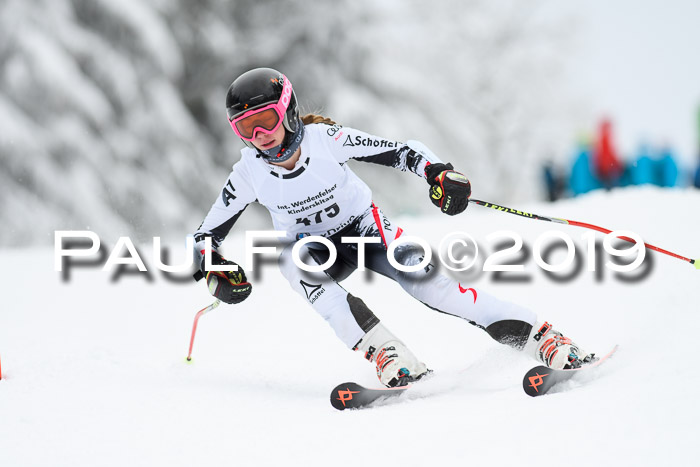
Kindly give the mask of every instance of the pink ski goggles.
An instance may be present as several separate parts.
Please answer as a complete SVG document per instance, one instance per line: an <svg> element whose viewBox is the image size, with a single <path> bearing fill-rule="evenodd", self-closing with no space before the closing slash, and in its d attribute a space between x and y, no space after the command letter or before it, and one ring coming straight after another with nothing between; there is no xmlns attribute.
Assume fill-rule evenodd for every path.
<svg viewBox="0 0 700 467"><path fill-rule="evenodd" d="M269 104L263 107L246 112L240 116L229 120L231 126L235 133L241 138L248 141L254 141L256 132L260 131L266 134L271 134L275 132L283 122L286 111L291 101L292 95L292 85L286 76L282 75L284 80L282 92L279 100L275 103Z"/></svg>

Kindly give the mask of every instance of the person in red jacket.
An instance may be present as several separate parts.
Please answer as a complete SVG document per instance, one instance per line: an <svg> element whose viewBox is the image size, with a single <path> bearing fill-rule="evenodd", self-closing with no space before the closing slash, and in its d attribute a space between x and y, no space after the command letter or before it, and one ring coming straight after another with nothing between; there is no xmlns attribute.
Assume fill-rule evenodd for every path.
<svg viewBox="0 0 700 467"><path fill-rule="evenodd" d="M600 125L600 132L594 148L594 162L595 172L599 179L605 187L609 189L615 186L623 173L624 167L619 158L612 140L612 124L610 120L604 119Z"/></svg>

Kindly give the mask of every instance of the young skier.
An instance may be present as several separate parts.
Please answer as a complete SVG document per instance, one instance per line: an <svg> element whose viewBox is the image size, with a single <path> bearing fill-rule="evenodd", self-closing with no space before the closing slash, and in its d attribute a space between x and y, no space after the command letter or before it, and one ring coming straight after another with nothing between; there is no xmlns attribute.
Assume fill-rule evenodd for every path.
<svg viewBox="0 0 700 467"><path fill-rule="evenodd" d="M207 271L205 264L205 238L210 236L212 265L231 265L235 262L224 259L217 249L248 204L256 201L269 209L275 230L285 231L289 242L280 255L279 262L281 271L290 284L329 324L349 349L360 351L365 358L374 363L380 382L389 387L400 386L419 379L430 371L399 338L390 332L360 298L354 296L339 285L358 265L358 242L342 242L346 237L361 237L377 243L363 243L365 267L399 283L404 290L430 308L461 318L483 329L495 340L533 354L537 360L552 368L574 368L594 358L546 323L536 325L537 315L523 307L502 301L477 288L467 287L441 274L430 265L415 272L403 272L393 267L387 259L387 247L403 234L373 202L370 189L346 164L350 159L388 166L410 172L427 181L430 200L446 215L456 215L466 210L471 192L470 181L417 141L401 143L342 126L316 115L300 116L293 86L284 74L269 68L257 68L244 73L233 82L227 92L226 105L230 126L245 145L219 196L195 234L195 252L211 294L227 303L239 303L250 295L252 288L242 268L229 272ZM291 259L295 242L306 236L323 236L335 246L337 258L325 272L309 273L297 267ZM329 249L319 243L307 243L299 250L300 258L308 265L324 265L330 256ZM423 259L422 248L402 243L393 253L397 262L405 267L420 264Z"/></svg>

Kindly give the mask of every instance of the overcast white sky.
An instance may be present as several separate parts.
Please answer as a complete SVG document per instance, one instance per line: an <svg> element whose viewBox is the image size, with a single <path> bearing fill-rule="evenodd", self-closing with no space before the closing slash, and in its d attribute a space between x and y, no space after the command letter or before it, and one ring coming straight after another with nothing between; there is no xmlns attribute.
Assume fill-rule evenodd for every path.
<svg viewBox="0 0 700 467"><path fill-rule="evenodd" d="M577 52L572 58L569 79L576 92L584 97L592 110L595 121L602 115L610 115L615 125L615 137L619 148L627 154L636 150L642 140L655 144L670 143L685 164L697 165L698 151L698 109L700 105L700 1L696 0L588 0L556 3L550 7L581 19L580 39L577 43Z"/></svg>

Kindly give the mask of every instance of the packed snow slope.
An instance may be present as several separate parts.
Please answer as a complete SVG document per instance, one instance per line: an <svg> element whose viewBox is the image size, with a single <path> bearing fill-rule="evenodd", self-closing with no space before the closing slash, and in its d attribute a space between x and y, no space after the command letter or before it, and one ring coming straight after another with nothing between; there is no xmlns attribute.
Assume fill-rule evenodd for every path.
<svg viewBox="0 0 700 467"><path fill-rule="evenodd" d="M436 372L434 378L416 385L401 401L361 411L335 411L328 402L330 390L341 382L353 380L372 387L378 384L371 364L343 346L323 320L286 283L273 264L261 264L250 276L255 288L250 299L237 306L223 305L200 320L191 365L185 362L194 312L213 301L202 283L166 281L143 248L151 274L115 275L94 266L71 270L67 281L54 269L52 249L0 250L3 298L0 316L0 350L3 378L0 383L0 464L4 467L49 466L242 466L497 465L539 466L555 462L573 466L608 465L690 465L697 454L700 376L696 364L700 272L682 261L656 253L645 277L628 282L603 266L603 273L582 269L560 283L544 275L531 257L535 240L554 228L571 236L586 261L584 229L530 220L472 205L463 216L395 219L408 233L425 238L435 247L447 233L460 230L470 233L488 254L488 235L503 229L521 234L529 254L518 258L525 266L524 281L507 282L492 273L460 277L460 282L529 307L588 350L604 353L619 343L619 353L589 376L570 383L567 389L541 398L528 398L521 388L522 376L535 360L495 343L482 331L458 319L429 310L386 279L356 272L343 286L362 299ZM639 188L599 193L558 203L511 206L527 211L636 232L648 242L690 257L698 256L700 191ZM224 245L228 256L243 261L242 233L235 234ZM172 254L173 264L185 257L182 248Z"/></svg>

